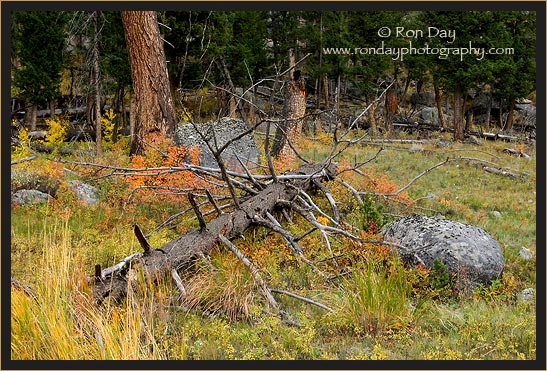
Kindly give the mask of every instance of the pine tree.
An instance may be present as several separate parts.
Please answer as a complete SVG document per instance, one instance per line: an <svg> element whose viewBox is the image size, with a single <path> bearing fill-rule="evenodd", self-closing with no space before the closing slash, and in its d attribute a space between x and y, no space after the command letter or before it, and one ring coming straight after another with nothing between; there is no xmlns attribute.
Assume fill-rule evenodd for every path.
<svg viewBox="0 0 547 371"><path fill-rule="evenodd" d="M18 11L13 13L12 36L12 54L18 58L18 66L14 70L13 82L27 102L27 111L30 107L31 117L27 117L27 122L31 124L32 131L36 126L36 110L38 105L43 105L56 98L59 93L59 86L61 79L61 71L64 65L63 52L65 48L65 27L69 16L66 12L46 11Z"/></svg>
<svg viewBox="0 0 547 371"><path fill-rule="evenodd" d="M515 104L517 99L526 97L536 89L536 65L535 61L536 49L536 32L535 13L523 11L521 12L495 12L493 16L496 24L500 25L496 31L495 46L499 48L512 48L513 52L502 55L491 56L497 61L493 67L496 78L494 82L495 87L494 95L508 104L507 120L504 125L500 122L500 126L506 130L511 130L513 126Z"/></svg>
<svg viewBox="0 0 547 371"><path fill-rule="evenodd" d="M165 137L169 137L173 134L175 126L175 115L172 95L170 89L164 52L158 26L156 13L152 11L123 11L122 16L131 70L132 84L136 99L135 112L130 112L136 125L136 132L131 145L131 154L142 154L146 151L145 140L149 133L158 132Z"/></svg>

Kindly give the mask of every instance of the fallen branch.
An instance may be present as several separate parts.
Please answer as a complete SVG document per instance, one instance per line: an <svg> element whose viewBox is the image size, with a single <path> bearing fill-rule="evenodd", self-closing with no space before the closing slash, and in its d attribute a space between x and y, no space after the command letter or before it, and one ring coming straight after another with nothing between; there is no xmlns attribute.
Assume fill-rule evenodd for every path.
<svg viewBox="0 0 547 371"><path fill-rule="evenodd" d="M221 241L229 250L233 252L240 261L249 268L251 274L256 283L258 284L264 296L267 300L270 305L277 311L282 319L293 325L300 326L297 322L295 322L289 318L287 313L283 311L273 296L272 292L265 282L261 277L258 271L250 261L238 250L236 246L229 241L226 237L221 234L217 235Z"/></svg>
<svg viewBox="0 0 547 371"><path fill-rule="evenodd" d="M428 140L418 140L398 139L370 139L364 140L364 138L361 142L362 144L371 143L391 143L412 144L422 144L427 143L430 141Z"/></svg>
<svg viewBox="0 0 547 371"><path fill-rule="evenodd" d="M330 312L334 312L334 310L330 308L323 304L317 302L310 299L287 291L274 289L270 289L272 293L277 293L286 295L292 297L310 304L315 305Z"/></svg>
<svg viewBox="0 0 547 371"><path fill-rule="evenodd" d="M11 161L11 165L22 163L24 162L33 160L37 158L37 156L35 155L16 160Z"/></svg>
<svg viewBox="0 0 547 371"><path fill-rule="evenodd" d="M11 278L11 286L12 286L17 289L22 290L24 293L35 301L38 302L38 300L33 290L28 286L24 284L13 278Z"/></svg>
<svg viewBox="0 0 547 371"><path fill-rule="evenodd" d="M495 174L508 177L514 179L518 178L518 176L510 172L486 166L484 166L483 169L486 172Z"/></svg>

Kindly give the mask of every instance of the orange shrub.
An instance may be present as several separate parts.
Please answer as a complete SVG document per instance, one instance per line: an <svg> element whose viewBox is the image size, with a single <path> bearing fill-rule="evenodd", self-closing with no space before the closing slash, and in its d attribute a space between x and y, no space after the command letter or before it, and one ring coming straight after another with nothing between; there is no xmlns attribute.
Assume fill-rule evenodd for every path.
<svg viewBox="0 0 547 371"><path fill-rule="evenodd" d="M182 147L170 145L169 142L158 134L153 133L148 136L147 141L156 150L149 150L144 156L136 155L131 157L131 162L130 167L137 169L151 169L148 171L143 171L127 177L126 180L132 188L145 187L151 187L148 189L140 189L137 196L141 198L156 196L163 200L178 202L185 202L187 191L203 188L203 181L190 171L178 169L186 164L197 164L199 160L199 149L196 147ZM163 168L159 170L152 170L153 168Z"/></svg>

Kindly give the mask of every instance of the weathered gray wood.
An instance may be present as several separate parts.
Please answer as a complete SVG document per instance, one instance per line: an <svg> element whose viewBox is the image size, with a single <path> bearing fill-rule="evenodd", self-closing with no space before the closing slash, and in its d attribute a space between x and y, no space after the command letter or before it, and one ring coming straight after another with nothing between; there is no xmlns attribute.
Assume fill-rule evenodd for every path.
<svg viewBox="0 0 547 371"><path fill-rule="evenodd" d="M157 249L151 249L142 254L140 261L147 275L155 279L166 275L173 269L178 270L190 263L192 259L202 254L207 254L219 241L219 233L229 240L235 239L242 235L247 229L255 225L254 217L264 218L284 201L291 200L299 194L300 190L308 190L316 186L314 180L331 181L336 175L336 163L325 164L304 164L298 169L286 175L306 175L303 177L299 177L269 184L266 188L244 202L240 203L240 207L228 213L223 213L207 223L206 227L201 229L193 229L182 236L167 243ZM103 271L103 279L97 280L95 288L96 297L100 303L108 297L116 301L124 297L127 293L127 269L116 270L111 276L105 275L108 268Z"/></svg>

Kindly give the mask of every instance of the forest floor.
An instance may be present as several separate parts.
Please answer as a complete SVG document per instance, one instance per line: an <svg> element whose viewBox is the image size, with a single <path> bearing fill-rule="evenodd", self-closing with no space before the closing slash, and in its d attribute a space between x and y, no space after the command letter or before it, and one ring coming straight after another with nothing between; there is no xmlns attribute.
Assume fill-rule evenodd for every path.
<svg viewBox="0 0 547 371"><path fill-rule="evenodd" d="M113 166L149 166L163 163L158 153L131 161L127 155L127 141L105 145L101 159L83 152L74 155L40 154L36 159L12 166L12 188L32 180L43 185L59 185L54 199L46 203L12 207L11 216L11 277L27 287L11 285L11 359L67 359L175 359L179 360L230 359L349 360L536 359L536 318L535 295L530 302L518 298L523 289L536 287L536 153L535 146L485 140L481 146L467 143L453 143L448 149L437 146L434 140L423 143L362 143L342 153L341 167L375 158L361 168L362 174L346 172L346 181L373 194L398 190L423 171L450 157L468 157L491 162L521 176L516 179L486 172L476 161L452 161L426 174L396 198L373 195L361 210L346 189L334 181L326 185L339 202L339 207L347 222L365 229L371 217L380 225L401 216L412 214L438 215L484 228L500 243L506 261L502 278L475 290L471 296L456 296L449 287L439 285L435 272L404 267L390 251L373 244L360 247L340 239L332 239L331 250L339 258L331 260L317 230L301 241L306 256L321 268L352 271L330 283L292 256L281 237L261 228L252 229L233 243L256 265L271 288L290 291L328 305L332 312L282 294L275 294L279 303L302 327L289 326L270 310L247 267L222 245L213 250L209 259L200 259L185 280L187 299L183 306L177 299L178 289L168 278L154 286L139 275L139 284L121 304L108 303L98 309L93 303L85 276L92 275L95 264L110 266L141 248L131 229L136 222L148 235L149 243L156 248L199 225L192 212L181 216L164 228L157 228L167 219L187 207L186 196L147 188L140 177L103 176L94 169L54 161L55 157L82 162L96 162ZM326 157L331 137L324 133L301 139L302 156L317 162ZM101 190L97 205L83 205L69 189L67 180L79 178ZM173 187L188 187L198 180L181 173L168 180ZM502 151L509 147L528 153L530 158L512 156ZM295 236L304 232L296 219L287 227ZM535 255L527 261L518 254L523 246ZM78 150L93 150L92 144L76 143ZM395 135L400 139L417 139L404 133ZM297 163L276 165L293 170ZM447 141L449 134L434 134Z"/></svg>

